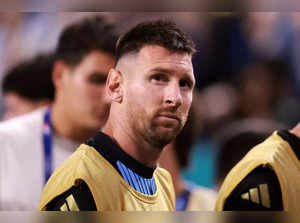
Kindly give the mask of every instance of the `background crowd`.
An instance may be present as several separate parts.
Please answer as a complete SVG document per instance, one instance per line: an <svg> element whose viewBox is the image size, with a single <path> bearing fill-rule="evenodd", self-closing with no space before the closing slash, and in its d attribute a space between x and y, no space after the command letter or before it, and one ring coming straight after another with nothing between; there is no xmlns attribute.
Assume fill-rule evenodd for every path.
<svg viewBox="0 0 300 223"><path fill-rule="evenodd" d="M217 190L227 172L250 148L260 142L274 130L293 127L300 119L300 65L297 60L300 53L300 13L262 12L240 13L201 13L197 12L167 13L124 13L115 12L95 13L10 13L0 13L0 78L2 89L0 96L0 115L3 121L17 115L21 115L46 104L50 104L53 99L53 88L51 80L51 54L56 44L60 31L69 23L93 14L101 14L116 26L119 33L140 22L147 19L167 18L174 21L187 32L191 35L196 44L197 52L193 58L196 81L195 100L193 107L193 132L189 133L193 140L191 146L179 142L183 154L189 155L182 167L182 176L191 183ZM17 110L23 103L27 103L26 108ZM43 56L47 55L48 60L43 62ZM11 92L18 96L11 99ZM22 91L15 90L27 87ZM34 97L39 94L43 96Z"/></svg>

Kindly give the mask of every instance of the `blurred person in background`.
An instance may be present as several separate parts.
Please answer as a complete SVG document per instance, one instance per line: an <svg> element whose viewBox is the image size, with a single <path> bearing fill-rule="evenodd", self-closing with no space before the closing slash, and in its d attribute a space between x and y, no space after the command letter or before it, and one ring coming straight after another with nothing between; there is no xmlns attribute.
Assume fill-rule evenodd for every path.
<svg viewBox="0 0 300 223"><path fill-rule="evenodd" d="M11 13L13 12L7 13L2 13L4 12L0 13L0 81L1 83L3 73L9 68L7 67L12 67L11 61L12 55L8 53L9 49L9 48L13 48L12 43L13 36L19 36L17 35L10 35L13 33L17 32L20 22L20 18L19 13ZM1 118L4 112L4 108L2 103L0 103L0 116ZM2 98L2 92L0 92L0 101Z"/></svg>
<svg viewBox="0 0 300 223"><path fill-rule="evenodd" d="M197 105L199 102L196 97L194 97L187 122L183 129L176 138L176 139L165 147L159 160L159 166L168 170L172 177L174 185L176 197L176 211L210 211L214 209L215 202L217 193L213 190L205 187L199 186L191 182L185 180L182 176L182 169L186 168L189 164L191 160L191 150L196 141L199 134L201 124L197 118L198 113ZM201 177L200 173L198 177Z"/></svg>
<svg viewBox="0 0 300 223"><path fill-rule="evenodd" d="M231 170L227 175L220 189L216 203L215 210L220 211L278 211L282 210L287 211L299 211L300 191L299 164L300 156L299 152L300 140L300 123L291 130L284 130L276 131L263 142L253 147Z"/></svg>
<svg viewBox="0 0 300 223"><path fill-rule="evenodd" d="M61 34L55 52L55 58L52 73L52 78L55 89L55 94L52 106L48 108L43 108L23 116L0 123L0 137L2 145L0 152L0 210L36 210L42 189L54 169L75 151L78 145L92 136L104 125L108 115L109 103L104 93L105 83L109 69L114 66L114 48L117 37L114 32L113 27L102 17L89 17L81 20L66 27Z"/></svg>
<svg viewBox="0 0 300 223"><path fill-rule="evenodd" d="M62 29L68 24L88 15L94 14L96 13L65 13L67 12L59 13L48 13L32 12L28 13L20 12L1 12L0 15L0 82L2 79L2 74L9 68L14 66L22 61L30 59L40 52L48 52L54 49L59 35ZM0 117L2 114L4 109L0 102ZM105 14L97 12L99 14ZM0 92L0 98L2 96Z"/></svg>
<svg viewBox="0 0 300 223"><path fill-rule="evenodd" d="M251 118L257 118L274 119L275 117L276 111L286 91L288 84L288 80L286 76L287 71L285 69L285 65L280 61L274 61L261 60L250 63L243 67L238 77L236 82L238 98L237 106L236 111L236 119Z"/></svg>
<svg viewBox="0 0 300 223"><path fill-rule="evenodd" d="M2 82L2 88L4 103L4 112L2 120L7 120L15 117L21 115L28 113L36 109L41 107L50 105L54 98L54 86L52 80L53 54L40 54L35 57L29 60L24 61L18 64L7 71Z"/></svg>

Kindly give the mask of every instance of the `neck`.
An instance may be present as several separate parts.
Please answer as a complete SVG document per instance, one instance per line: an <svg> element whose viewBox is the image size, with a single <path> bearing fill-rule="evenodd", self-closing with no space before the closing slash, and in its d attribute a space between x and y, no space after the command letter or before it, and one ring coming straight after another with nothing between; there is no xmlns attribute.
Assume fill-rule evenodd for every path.
<svg viewBox="0 0 300 223"><path fill-rule="evenodd" d="M104 133L111 137L123 150L133 158L146 166L151 167L156 166L157 164L158 159L162 150L162 148L155 148L146 142L141 140L139 141L135 135L130 130L130 128L126 128L123 124L122 122L114 123L111 118L109 118L104 128Z"/></svg>
<svg viewBox="0 0 300 223"><path fill-rule="evenodd" d="M73 120L72 120L70 115L65 111L63 104L62 107L59 103L55 102L52 107L51 110L51 119L53 127L54 130L57 135L61 136L78 143L81 143L85 141L94 135L97 132L94 130L90 130L86 128L83 128L78 125L77 126Z"/></svg>

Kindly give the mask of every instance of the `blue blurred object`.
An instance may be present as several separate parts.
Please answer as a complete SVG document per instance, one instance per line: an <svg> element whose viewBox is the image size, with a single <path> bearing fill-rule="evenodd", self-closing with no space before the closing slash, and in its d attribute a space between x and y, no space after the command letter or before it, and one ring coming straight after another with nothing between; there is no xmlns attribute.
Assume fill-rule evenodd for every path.
<svg viewBox="0 0 300 223"><path fill-rule="evenodd" d="M190 163L187 168L183 170L182 174L185 180L190 181L200 186L204 186L210 188L215 188L216 166L216 145L212 142L206 139L200 137L192 149L190 159Z"/></svg>

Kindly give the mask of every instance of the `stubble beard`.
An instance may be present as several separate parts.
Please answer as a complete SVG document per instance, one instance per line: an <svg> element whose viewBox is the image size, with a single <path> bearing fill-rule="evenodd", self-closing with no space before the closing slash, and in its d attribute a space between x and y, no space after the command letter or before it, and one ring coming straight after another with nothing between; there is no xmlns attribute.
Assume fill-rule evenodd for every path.
<svg viewBox="0 0 300 223"><path fill-rule="evenodd" d="M178 125L173 127L172 129L168 129L165 127L159 124L155 123L155 117L153 118L147 122L145 119L143 130L140 132L144 133L142 136L144 139L146 141L153 147L160 151L168 144L173 141L183 128L185 121L179 121ZM147 124L147 123L148 123L148 127Z"/></svg>
<svg viewBox="0 0 300 223"><path fill-rule="evenodd" d="M129 112L127 117L130 117L131 127L134 134L137 138L137 142L139 142L146 145L147 144L154 148L160 153L166 145L173 141L182 129L186 121L187 117L182 115L177 125L172 127L170 126L165 126L161 123L157 122L157 118L161 110L150 112L152 113L148 113L144 110L140 110L138 113L133 107L129 107Z"/></svg>

